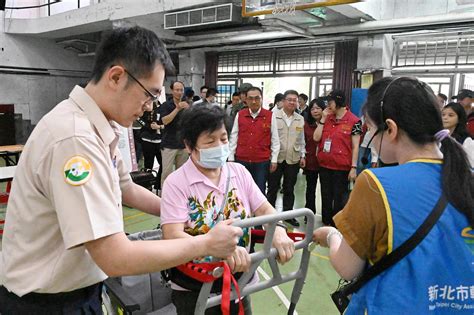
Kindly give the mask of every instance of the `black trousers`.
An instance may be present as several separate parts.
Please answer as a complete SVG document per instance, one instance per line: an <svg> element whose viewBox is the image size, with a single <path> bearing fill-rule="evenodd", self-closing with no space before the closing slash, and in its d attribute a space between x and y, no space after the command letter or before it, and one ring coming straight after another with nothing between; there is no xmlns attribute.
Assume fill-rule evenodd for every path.
<svg viewBox="0 0 474 315"><path fill-rule="evenodd" d="M142 141L140 137L140 134L141 130L139 129L133 129L134 140L135 150L137 162L141 159L143 153L142 152Z"/></svg>
<svg viewBox="0 0 474 315"><path fill-rule="evenodd" d="M305 207L313 211L313 213L316 213L316 190L318 178L319 171L317 170L305 170L306 180L306 202Z"/></svg>
<svg viewBox="0 0 474 315"><path fill-rule="evenodd" d="M268 186L267 199L274 208L276 202L278 190L279 190L281 179L283 175L283 211L292 210L294 203L294 187L296 183L297 179L297 175L299 171L299 163L293 164L287 164L285 160L281 163L278 163L277 168L274 173L270 173L268 181Z"/></svg>
<svg viewBox="0 0 474 315"><path fill-rule="evenodd" d="M151 169L153 168L154 160L155 156L160 165L159 172L158 170L158 175L155 187L157 189L161 189L161 181L162 167L162 163L161 144L159 143L153 143L145 141L142 141L142 145L144 160L144 167L147 169Z"/></svg>
<svg viewBox="0 0 474 315"><path fill-rule="evenodd" d="M177 315L193 315L195 310L196 303L200 292L172 290L172 301L175 306L177 310ZM250 296L245 296L242 301L245 315L252 315ZM204 315L221 315L222 313L220 304L206 310ZM239 304L234 302L234 300L230 300L230 314L234 315L238 314Z"/></svg>
<svg viewBox="0 0 474 315"><path fill-rule="evenodd" d="M30 293L20 297L10 292L4 287L0 285L0 314L6 315L15 314L53 315L99 315L103 314L102 309L102 282L88 287L69 292L53 294L48 294Z"/></svg>
<svg viewBox="0 0 474 315"><path fill-rule="evenodd" d="M321 186L322 208L322 220L325 225L335 226L332 218L342 209L347 201L349 192L348 187L349 182L348 177L349 171L343 171L333 170L321 167L319 171Z"/></svg>
<svg viewBox="0 0 474 315"><path fill-rule="evenodd" d="M235 162L242 164L250 173L255 182L263 194L265 195L266 191L266 187L269 171L270 161L258 162L247 162L239 160L236 159Z"/></svg>

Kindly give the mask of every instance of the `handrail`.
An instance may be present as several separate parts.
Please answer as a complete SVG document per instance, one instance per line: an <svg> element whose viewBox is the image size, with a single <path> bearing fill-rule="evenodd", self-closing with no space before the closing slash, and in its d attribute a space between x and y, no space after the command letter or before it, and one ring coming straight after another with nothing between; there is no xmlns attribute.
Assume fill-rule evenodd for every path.
<svg viewBox="0 0 474 315"><path fill-rule="evenodd" d="M238 283L242 297L257 292L291 281L296 280L292 291L291 302L288 314L293 314L295 308L300 296L306 276L309 263L310 253L309 246L312 240L312 234L314 226L314 215L312 211L308 209L297 209L272 215L261 216L234 222L233 225L241 228L257 226L266 224L268 228L266 232L263 249L250 255L251 259L251 266L249 272L244 273L239 280ZM286 274L282 274L276 260L277 250L272 247L272 243L277 222L298 217L307 217L307 223L305 233L306 237L302 240L295 243L295 250L303 250L298 270ZM203 284L196 304L195 315L203 315L207 308L221 304L222 295L210 297L209 298L213 282ZM264 259L268 260L274 278L253 284L248 284L258 267ZM237 299L237 294L234 288L231 293L231 300Z"/></svg>

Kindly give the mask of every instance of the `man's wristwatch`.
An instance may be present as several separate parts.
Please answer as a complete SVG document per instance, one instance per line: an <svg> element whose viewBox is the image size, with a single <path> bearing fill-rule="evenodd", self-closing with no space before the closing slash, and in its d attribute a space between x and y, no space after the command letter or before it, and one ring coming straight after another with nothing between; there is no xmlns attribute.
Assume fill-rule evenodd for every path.
<svg viewBox="0 0 474 315"><path fill-rule="evenodd" d="M284 223L282 222L284 221L279 221L276 223L276 227L277 226L281 227L285 229L286 232L288 229L287 225Z"/></svg>

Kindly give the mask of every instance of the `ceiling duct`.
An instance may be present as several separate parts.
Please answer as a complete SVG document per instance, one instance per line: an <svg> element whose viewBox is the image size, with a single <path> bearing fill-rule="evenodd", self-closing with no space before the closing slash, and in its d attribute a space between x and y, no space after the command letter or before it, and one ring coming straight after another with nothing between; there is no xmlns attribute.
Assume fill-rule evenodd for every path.
<svg viewBox="0 0 474 315"><path fill-rule="evenodd" d="M226 23L227 26L230 23L241 23L241 8L230 3L228 4L217 5L196 9L186 10L170 13L166 13L164 16L165 23L164 24L164 29L172 30L203 26L215 24L221 24Z"/></svg>

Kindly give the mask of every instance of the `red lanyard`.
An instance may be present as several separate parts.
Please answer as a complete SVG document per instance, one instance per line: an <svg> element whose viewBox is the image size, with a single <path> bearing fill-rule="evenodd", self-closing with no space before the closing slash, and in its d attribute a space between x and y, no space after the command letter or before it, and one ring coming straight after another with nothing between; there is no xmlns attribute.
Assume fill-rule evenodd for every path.
<svg viewBox="0 0 474 315"><path fill-rule="evenodd" d="M230 268L226 262L222 261L221 262L209 263L194 263L190 262L177 266L176 268L188 276L193 278L201 282L210 282L214 281L220 277L213 274L216 268L223 268L223 278L222 297L221 308L223 315L230 315L230 304L231 282L233 283L236 290L239 302L239 315L244 315L244 311L239 288L238 283L232 274Z"/></svg>

